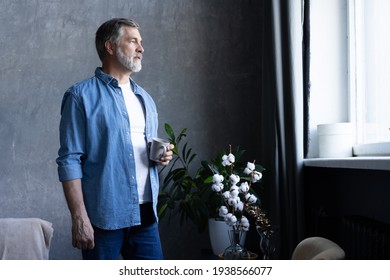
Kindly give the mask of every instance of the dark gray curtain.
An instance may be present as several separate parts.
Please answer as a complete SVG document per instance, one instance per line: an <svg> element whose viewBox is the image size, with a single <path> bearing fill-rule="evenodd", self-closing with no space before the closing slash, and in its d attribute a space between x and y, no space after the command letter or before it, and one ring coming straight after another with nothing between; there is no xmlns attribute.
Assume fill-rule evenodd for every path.
<svg viewBox="0 0 390 280"><path fill-rule="evenodd" d="M277 249L275 258L290 259L293 250L297 244L303 237L304 230L303 213L303 196L302 177L304 125L303 114L303 81L302 68L303 0L269 0L265 6L262 45L263 68L261 73L262 91L262 111L261 124L263 133L261 140L263 160L268 169L265 178L267 197L263 202L274 225L280 227L274 239Z"/></svg>

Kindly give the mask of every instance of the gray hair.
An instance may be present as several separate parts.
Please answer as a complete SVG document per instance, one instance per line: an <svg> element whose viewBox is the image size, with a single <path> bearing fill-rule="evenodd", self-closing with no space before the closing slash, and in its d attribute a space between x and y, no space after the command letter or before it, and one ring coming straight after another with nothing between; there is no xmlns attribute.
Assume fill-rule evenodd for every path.
<svg viewBox="0 0 390 280"><path fill-rule="evenodd" d="M102 62L106 54L105 43L106 41L110 41L117 45L119 39L123 33L122 28L123 26L127 26L139 29L139 24L135 22L135 21L131 19L121 18L114 18L107 21L101 25L98 29L96 33L95 42L97 52L99 57Z"/></svg>

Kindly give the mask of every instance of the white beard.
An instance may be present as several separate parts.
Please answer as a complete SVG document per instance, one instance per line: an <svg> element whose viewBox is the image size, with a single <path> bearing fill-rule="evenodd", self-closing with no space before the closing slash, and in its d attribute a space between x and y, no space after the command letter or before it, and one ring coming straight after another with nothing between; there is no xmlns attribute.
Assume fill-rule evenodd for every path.
<svg viewBox="0 0 390 280"><path fill-rule="evenodd" d="M138 60L134 61L134 57L136 57L140 54L135 54L131 57L130 58L125 55L122 51L121 48L117 48L116 55L118 59L119 62L126 68L132 72L139 72L142 68L141 59L136 59Z"/></svg>

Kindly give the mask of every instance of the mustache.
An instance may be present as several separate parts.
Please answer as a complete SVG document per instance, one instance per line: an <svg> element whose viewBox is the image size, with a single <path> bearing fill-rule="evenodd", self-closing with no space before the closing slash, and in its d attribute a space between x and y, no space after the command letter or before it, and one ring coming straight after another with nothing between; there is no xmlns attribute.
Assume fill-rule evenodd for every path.
<svg viewBox="0 0 390 280"><path fill-rule="evenodd" d="M134 54L133 57L133 58L137 58L142 60L143 56L141 53L136 53L138 54Z"/></svg>

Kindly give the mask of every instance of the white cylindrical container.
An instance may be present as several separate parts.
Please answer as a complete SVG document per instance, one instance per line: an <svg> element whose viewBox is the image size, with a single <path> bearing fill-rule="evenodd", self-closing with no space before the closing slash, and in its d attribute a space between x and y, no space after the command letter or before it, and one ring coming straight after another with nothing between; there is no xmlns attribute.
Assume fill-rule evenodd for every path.
<svg viewBox="0 0 390 280"><path fill-rule="evenodd" d="M351 123L335 123L331 124L321 124L317 126L317 130L319 147L319 158L334 158L351 157L354 138L353 127Z"/></svg>

